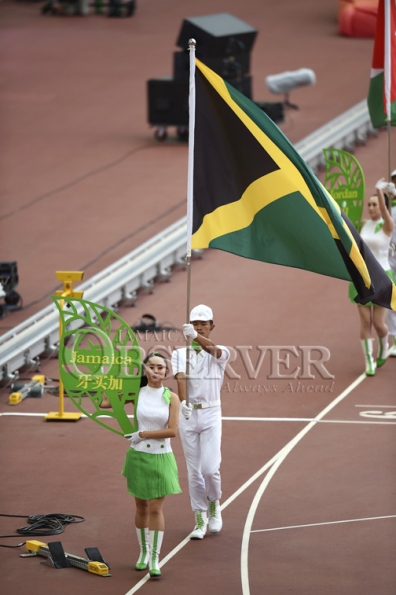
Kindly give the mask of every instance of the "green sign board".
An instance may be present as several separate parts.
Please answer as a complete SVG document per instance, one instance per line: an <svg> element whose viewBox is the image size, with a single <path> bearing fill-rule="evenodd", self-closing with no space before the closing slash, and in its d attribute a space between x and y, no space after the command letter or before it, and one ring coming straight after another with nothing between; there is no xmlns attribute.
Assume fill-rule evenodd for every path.
<svg viewBox="0 0 396 595"><path fill-rule="evenodd" d="M323 149L325 157L326 172L323 184L328 191L343 211L355 226L357 230L360 230L364 203L365 187L364 175L360 165L354 156L349 153L339 149L331 148Z"/></svg>
<svg viewBox="0 0 396 595"><path fill-rule="evenodd" d="M136 409L141 375L141 352L135 335L129 326L114 312L102 306L82 299L69 297L51 296L60 313L62 329L59 350L59 362L60 376L65 392L80 411L101 425L121 435L133 432L137 429L131 422L125 410L125 404L133 401Z"/></svg>

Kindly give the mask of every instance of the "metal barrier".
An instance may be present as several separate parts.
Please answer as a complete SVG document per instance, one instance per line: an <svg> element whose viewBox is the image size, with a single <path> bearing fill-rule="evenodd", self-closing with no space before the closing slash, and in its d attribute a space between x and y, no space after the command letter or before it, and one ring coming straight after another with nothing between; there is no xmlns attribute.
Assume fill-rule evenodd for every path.
<svg viewBox="0 0 396 595"><path fill-rule="evenodd" d="M179 220L127 255L77 287L85 293L83 298L112 309L121 303L133 303L136 299L138 291L152 289L155 282L169 278L174 268L185 264L186 244L186 217ZM55 305L50 305L0 337L0 381L6 381L17 376L16 372L25 365L34 364L35 359L46 353L56 353L59 336L59 317ZM372 128L367 108L366 99L296 144L295 147L302 157L315 172L324 161L322 148L331 147L352 151L356 143L364 143L369 135L375 135L376 131Z"/></svg>

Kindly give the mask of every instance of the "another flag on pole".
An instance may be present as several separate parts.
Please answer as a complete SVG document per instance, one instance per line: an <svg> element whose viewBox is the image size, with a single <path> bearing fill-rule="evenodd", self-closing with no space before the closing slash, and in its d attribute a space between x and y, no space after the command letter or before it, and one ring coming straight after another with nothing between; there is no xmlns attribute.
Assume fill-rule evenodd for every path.
<svg viewBox="0 0 396 595"><path fill-rule="evenodd" d="M372 64L368 97L367 101L370 116L373 127L378 128L385 125L389 122L393 125L396 125L396 7L395 0L379 0L376 29L374 44Z"/></svg>
<svg viewBox="0 0 396 595"><path fill-rule="evenodd" d="M196 59L196 94L194 166L192 249L215 248L260 261L299 268L336 278L353 281L358 293L357 303L372 302L396 310L396 288L365 244L352 224L276 124L257 106L202 63Z"/></svg>

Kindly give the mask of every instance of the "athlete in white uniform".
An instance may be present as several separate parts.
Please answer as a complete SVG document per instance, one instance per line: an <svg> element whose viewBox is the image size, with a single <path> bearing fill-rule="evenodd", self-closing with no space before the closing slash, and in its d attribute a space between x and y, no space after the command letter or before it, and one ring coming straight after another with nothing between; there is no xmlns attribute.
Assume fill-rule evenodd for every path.
<svg viewBox="0 0 396 595"><path fill-rule="evenodd" d="M376 183L376 195L371 196L368 202L368 210L370 219L364 223L360 235L389 276L392 277L392 272L390 268L388 257L391 236L394 226L393 220L386 206L383 191L386 191L387 184L383 179ZM380 306L369 303L364 305L358 305L358 309L360 321L360 336L365 357L367 376L373 376L377 367L381 367L385 363L388 352L388 328L386 324L386 315L387 309ZM378 353L376 362L373 356L373 327L378 337ZM350 289L349 296L352 301L356 291L353 285Z"/></svg>
<svg viewBox="0 0 396 595"><path fill-rule="evenodd" d="M208 338L214 327L212 310L203 304L192 309L190 316L190 324L183 325L183 332L185 337L193 340L192 347L188 349L190 356L190 365L188 390L189 406L186 402L186 358L187 348L177 349L172 353L172 365L174 374L177 380L179 396L181 402L179 428L180 435L187 466L189 489L192 510L195 515L195 528L190 535L190 539L201 539L205 536L208 524L210 532L217 533L223 528L220 507L221 489L220 465L221 461L221 434L222 428L220 394L225 368L230 355L226 347L216 345Z"/></svg>

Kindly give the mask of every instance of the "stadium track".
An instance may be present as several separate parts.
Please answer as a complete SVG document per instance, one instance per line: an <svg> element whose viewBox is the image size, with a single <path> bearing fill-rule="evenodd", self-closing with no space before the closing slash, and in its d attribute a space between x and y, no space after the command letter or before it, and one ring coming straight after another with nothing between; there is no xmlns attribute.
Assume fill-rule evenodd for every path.
<svg viewBox="0 0 396 595"><path fill-rule="evenodd" d="M300 387L314 386L319 392L299 392L298 381L271 379L268 354L254 379L238 355L223 387L223 531L200 542L186 542L164 565L161 583L140 582L144 578L132 569L137 554L133 526L133 506L120 473L126 446L123 440L86 419L74 423L44 422L44 413L57 410L58 400L49 394L9 407L7 390L0 391L0 444L3 455L1 513L28 515L55 512L85 516L85 523L68 526L62 535L44 539L62 541L65 551L83 556L85 547L97 547L111 567L112 578L102 579L77 569L56 570L40 565L38 559L20 559L21 549L0 549L3 595L57 593L130 595L138 593L250 595L295 593L299 595L392 595L396 585L393 555L396 546L395 461L396 359L389 360L373 379L363 378L356 309L347 301L347 283L301 271L249 261L210 250L192 267L192 303L210 303L216 316L213 338L229 347L251 346L252 363L257 364L257 346L324 346L332 354L326 368L334 378L301 379ZM48 304L55 285L55 270L85 270L86 279L185 214L187 147L170 136L165 144L155 141L146 119L145 80L170 74L175 40L184 17L227 11L259 29L252 57L253 99L274 100L263 87L266 75L307 66L316 72L318 84L293 91L291 99L301 109L289 111L282 129L294 143L363 99L367 90L373 40L338 38L335 3L330 0L285 0L267 4L259 0L199 2L166 2L141 0L133 19L41 17L38 4L2 2L2 81L3 137L0 158L4 173L0 217L2 260L18 260L21 293L28 308L0 319L0 332L4 332ZM151 294L140 296L135 308L121 309L120 314L132 326L146 311L180 328L185 318L186 274L180 270ZM179 439L174 440L183 493L165 501L166 529L162 559L182 545L192 528L185 468ZM367 189L386 173L386 133L354 151L365 172ZM174 334L159 341L150 336L140 342L147 351L160 343L171 348L181 343ZM27 524L25 519L1 517L1 536ZM57 377L57 360L48 360L41 369L49 377ZM0 543L15 544L25 540L13 537Z"/></svg>

